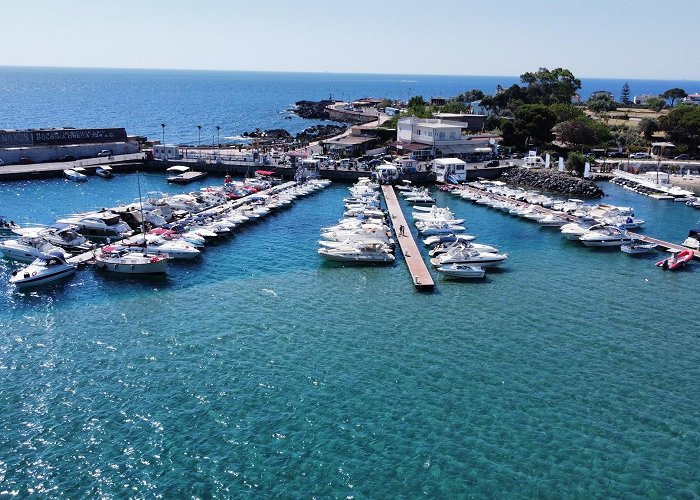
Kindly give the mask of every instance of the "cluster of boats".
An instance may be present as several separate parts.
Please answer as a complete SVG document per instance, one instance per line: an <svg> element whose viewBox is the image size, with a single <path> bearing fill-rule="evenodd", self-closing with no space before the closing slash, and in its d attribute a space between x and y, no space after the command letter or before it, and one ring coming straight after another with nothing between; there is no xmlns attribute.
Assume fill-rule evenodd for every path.
<svg viewBox="0 0 700 500"><path fill-rule="evenodd" d="M274 188L263 182L234 183L206 188L190 194L150 198L144 203L140 201L130 205L75 215L58 220L54 226L45 227L11 228L20 238L0 240L0 253L7 258L31 263L28 267L15 271L10 281L19 287L45 284L70 275L79 263L94 262L97 268L113 273L128 274L158 274L166 272L169 261L173 259L192 259L198 257L208 240L232 234L233 228L261 218L275 210L290 205L295 198L306 195L328 185L331 181L311 180L302 185L294 183ZM94 240L100 240L104 246L98 246Z"/></svg>
<svg viewBox="0 0 700 500"><path fill-rule="evenodd" d="M345 210L342 217L337 224L321 229L321 239L319 245L318 254L328 260L340 262L383 264L393 263L395 259L394 250L394 243L386 219L386 213L382 210L378 191L379 185L368 178L362 176L350 189L350 196L344 199Z"/></svg>
<svg viewBox="0 0 700 500"><path fill-rule="evenodd" d="M650 172L643 174L634 174L620 170L613 170L615 177L610 181L627 189L652 198L660 200L669 200L677 202L684 202L690 206L700 208L700 204L693 191L686 190L671 184L669 174L665 172Z"/></svg>
<svg viewBox="0 0 700 500"><path fill-rule="evenodd" d="M619 247L621 251L631 255L639 255L655 252L658 245L632 236L627 230L632 229L643 229L646 221L635 217L633 208L603 204L589 205L578 199L559 200L542 194L507 187L504 183L496 181L480 181L452 189L452 193L462 198L506 212L538 223L544 227L558 227L567 240L578 241L589 247ZM658 262L660 266L669 269L677 269L693 258L693 252L680 251ZM693 249L700 249L700 243L695 232L691 231L683 245Z"/></svg>
<svg viewBox="0 0 700 500"><path fill-rule="evenodd" d="M499 265L508 258L507 254L502 253L494 246L474 242L475 236L465 233L464 219L456 217L449 207L441 207L434 205L427 207L414 203L412 215L417 231L424 237L424 243L430 247L429 254L431 263L439 273L449 277L466 279L483 278L486 272L485 268ZM402 189L403 194L411 191ZM404 196L408 200L413 196Z"/></svg>
<svg viewBox="0 0 700 500"><path fill-rule="evenodd" d="M86 171L83 167L74 167L67 169L63 170L63 175L68 179L77 182L86 182L88 178ZM97 176L108 179L113 177L113 172L112 168L108 165L103 165L96 168L95 173Z"/></svg>

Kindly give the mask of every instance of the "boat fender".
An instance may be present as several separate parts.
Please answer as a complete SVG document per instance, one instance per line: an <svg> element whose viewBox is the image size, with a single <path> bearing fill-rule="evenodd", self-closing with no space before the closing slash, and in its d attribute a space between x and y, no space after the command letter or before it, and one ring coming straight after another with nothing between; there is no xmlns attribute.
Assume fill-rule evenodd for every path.
<svg viewBox="0 0 700 500"><path fill-rule="evenodd" d="M32 272L31 276L34 276L38 273L35 271L33 272Z"/></svg>
<svg viewBox="0 0 700 500"><path fill-rule="evenodd" d="M134 270L135 269L135 265L132 264L131 266L131 270Z"/></svg>
<svg viewBox="0 0 700 500"><path fill-rule="evenodd" d="M153 263L154 263L159 261L158 257L154 257L152 258L151 258L150 262Z"/></svg>

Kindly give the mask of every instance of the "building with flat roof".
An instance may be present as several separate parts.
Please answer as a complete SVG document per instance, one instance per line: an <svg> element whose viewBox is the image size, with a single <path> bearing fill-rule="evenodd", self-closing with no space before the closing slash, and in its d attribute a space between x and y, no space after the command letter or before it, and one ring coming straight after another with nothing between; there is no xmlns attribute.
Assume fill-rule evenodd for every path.
<svg viewBox="0 0 700 500"><path fill-rule="evenodd" d="M490 134L472 135L462 134L465 128L463 123L436 119L422 119L414 117L408 117L399 120L397 126L397 141L392 145L398 150L412 152L412 157L421 159L450 157L474 161L485 158L491 157L496 153L497 144L502 138ZM421 152L420 157L414 153Z"/></svg>

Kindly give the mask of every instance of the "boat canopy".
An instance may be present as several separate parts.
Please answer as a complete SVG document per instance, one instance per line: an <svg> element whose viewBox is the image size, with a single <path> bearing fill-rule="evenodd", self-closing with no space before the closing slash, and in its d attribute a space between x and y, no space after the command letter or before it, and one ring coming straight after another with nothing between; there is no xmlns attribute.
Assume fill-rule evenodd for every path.
<svg viewBox="0 0 700 500"><path fill-rule="evenodd" d="M177 166L170 167L165 171L171 172L175 172L184 173L190 170L190 168L186 166L180 165L175 165Z"/></svg>
<svg viewBox="0 0 700 500"><path fill-rule="evenodd" d="M103 170L108 171L112 171L112 169L111 167L107 165L104 165L97 168L101 168Z"/></svg>
<svg viewBox="0 0 700 500"><path fill-rule="evenodd" d="M263 176L270 176L274 175L274 173L273 171L263 170L258 170L254 172L256 173L255 174Z"/></svg>

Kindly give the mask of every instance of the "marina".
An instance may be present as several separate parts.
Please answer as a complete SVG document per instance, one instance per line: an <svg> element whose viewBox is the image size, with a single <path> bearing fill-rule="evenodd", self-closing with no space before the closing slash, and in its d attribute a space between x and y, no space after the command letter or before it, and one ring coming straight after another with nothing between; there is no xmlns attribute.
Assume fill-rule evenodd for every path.
<svg viewBox="0 0 700 500"><path fill-rule="evenodd" d="M449 208L465 242L490 246L509 255L505 263L480 272L459 263L427 268L435 283L434 293L424 293L411 286L399 247L394 263L365 265L328 260L319 254L319 230L338 224L351 184L368 171L336 171L349 177L262 215L260 200L228 201L250 220L236 223L230 212L199 234L162 227L148 235L184 240L200 252L194 259L168 259L166 273L131 275L88 266L56 268L56 281L21 289L9 280L28 264L0 258L0 395L4 410L0 465L3 487L11 496L178 497L461 498L577 496L648 497L691 497L698 494L697 333L692 320L696 308L698 261L668 271L655 264L670 255L659 251L631 256L615 247L589 247L563 236L557 225L575 215L556 215L532 202L512 200L523 216L512 216L501 206L467 201L424 182L437 208ZM390 92L404 97L440 89L452 96L479 84L456 78L377 76L242 74L137 71L116 77L108 71L70 70L53 77L49 70L12 70L29 75L17 84L7 78L6 124L27 127L66 123L103 124L108 109L126 129L162 139L161 121L167 142L198 145L197 124L203 124L202 141L216 151L210 129L221 124L221 138L257 128L306 127L283 111L303 93L325 97L330 89L350 95ZM279 173L262 165L207 164L208 176L184 186L166 183L165 164L121 161L117 153L86 166L88 182L74 182L63 177L64 164L48 177L34 176L0 183L4 240L17 239L14 228L51 228L58 221L108 209L135 228L136 170L141 179L145 218L159 225L152 211L164 199L177 211L214 195L229 173L235 183L257 170ZM629 231L680 245L698 221L698 210L683 203L660 201L603 180L604 198L579 202L631 208L643 226ZM419 211L396 194L409 232L425 265L443 249L421 245L415 225ZM112 179L92 174L98 165L115 164ZM81 240L53 227L50 236L79 245ZM442 214L425 204L425 214Z"/></svg>

